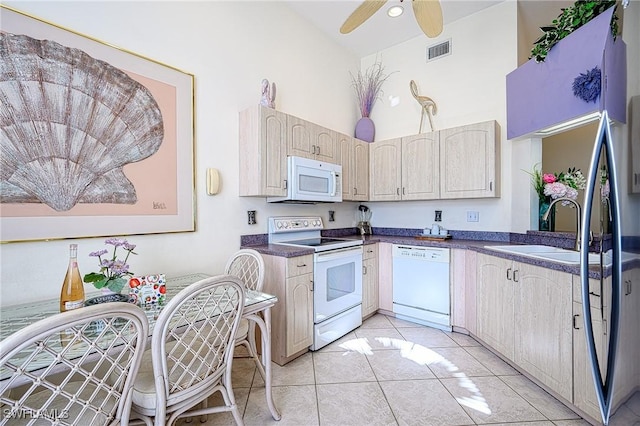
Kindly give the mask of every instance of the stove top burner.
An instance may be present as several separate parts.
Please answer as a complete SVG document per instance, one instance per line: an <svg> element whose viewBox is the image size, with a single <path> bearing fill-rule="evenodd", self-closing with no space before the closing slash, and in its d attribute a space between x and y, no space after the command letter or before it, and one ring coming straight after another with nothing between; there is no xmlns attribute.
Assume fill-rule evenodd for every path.
<svg viewBox="0 0 640 426"><path fill-rule="evenodd" d="M339 239L333 238L319 237L317 238L310 238L298 240L284 241L277 242L277 244L292 246L313 248L317 252L330 250L351 247L359 246L363 244L362 240L352 239Z"/></svg>
<svg viewBox="0 0 640 426"><path fill-rule="evenodd" d="M350 247L359 246L363 244L362 239L354 239L323 237L321 233L323 229L322 221L320 217L271 217L269 220L269 243L309 248L313 248L315 252L325 251Z"/></svg>
<svg viewBox="0 0 640 426"><path fill-rule="evenodd" d="M333 238L326 238L323 237L319 238L313 238L297 240L289 241L285 243L292 244L312 247L323 246L339 243L341 243L348 240L337 239Z"/></svg>

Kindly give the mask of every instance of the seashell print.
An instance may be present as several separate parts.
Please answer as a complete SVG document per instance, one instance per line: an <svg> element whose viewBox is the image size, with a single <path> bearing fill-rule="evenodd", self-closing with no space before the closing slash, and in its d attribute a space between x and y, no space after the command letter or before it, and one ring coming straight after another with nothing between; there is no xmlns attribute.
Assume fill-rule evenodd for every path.
<svg viewBox="0 0 640 426"><path fill-rule="evenodd" d="M49 40L37 40L24 35L0 33L0 203L43 203L58 211L67 211L78 203L106 203L133 204L137 201L136 190L123 171L124 165L142 160L152 155L160 148L164 134L162 116L158 105L149 90L117 68L103 61L93 58L81 50L64 46Z"/></svg>

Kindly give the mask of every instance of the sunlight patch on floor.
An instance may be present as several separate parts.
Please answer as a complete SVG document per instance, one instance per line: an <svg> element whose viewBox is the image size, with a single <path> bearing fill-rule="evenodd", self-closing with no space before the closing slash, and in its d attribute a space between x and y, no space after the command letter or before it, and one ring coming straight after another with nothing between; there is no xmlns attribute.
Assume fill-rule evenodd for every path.
<svg viewBox="0 0 640 426"><path fill-rule="evenodd" d="M491 415L491 409L476 384L467 375L460 371L459 367L434 350L412 342L400 339L387 337L376 337L375 340L386 348L399 349L402 357L421 365L427 366L439 364L445 367L450 372L454 372L453 377L457 378L460 387L465 389L473 395L470 397L460 397L456 398L459 404L484 414ZM356 352L367 355L373 355L372 347L369 343L368 338L354 338L341 343L339 346L347 351Z"/></svg>

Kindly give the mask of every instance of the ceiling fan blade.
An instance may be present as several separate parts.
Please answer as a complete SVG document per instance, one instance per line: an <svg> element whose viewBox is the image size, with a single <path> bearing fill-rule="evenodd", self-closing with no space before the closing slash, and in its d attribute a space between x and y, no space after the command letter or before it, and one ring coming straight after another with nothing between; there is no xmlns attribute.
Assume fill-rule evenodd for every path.
<svg viewBox="0 0 640 426"><path fill-rule="evenodd" d="M362 24L383 6L387 0L365 0L346 20L340 29L340 33L344 34L348 34Z"/></svg>
<svg viewBox="0 0 640 426"><path fill-rule="evenodd" d="M439 0L413 0L413 8L416 20L422 30L428 37L432 38L438 36L443 31L443 19L441 6Z"/></svg>

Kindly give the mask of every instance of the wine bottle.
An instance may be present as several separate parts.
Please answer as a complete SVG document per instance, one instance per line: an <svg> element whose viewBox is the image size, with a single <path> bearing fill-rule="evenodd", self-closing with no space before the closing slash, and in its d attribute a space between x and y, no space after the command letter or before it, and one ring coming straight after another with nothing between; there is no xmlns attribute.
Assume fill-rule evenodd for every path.
<svg viewBox="0 0 640 426"><path fill-rule="evenodd" d="M60 298L60 311L63 312L70 310L79 308L84 306L85 297L83 281L82 281L77 262L77 244L70 244L70 255L68 267L62 286Z"/></svg>

